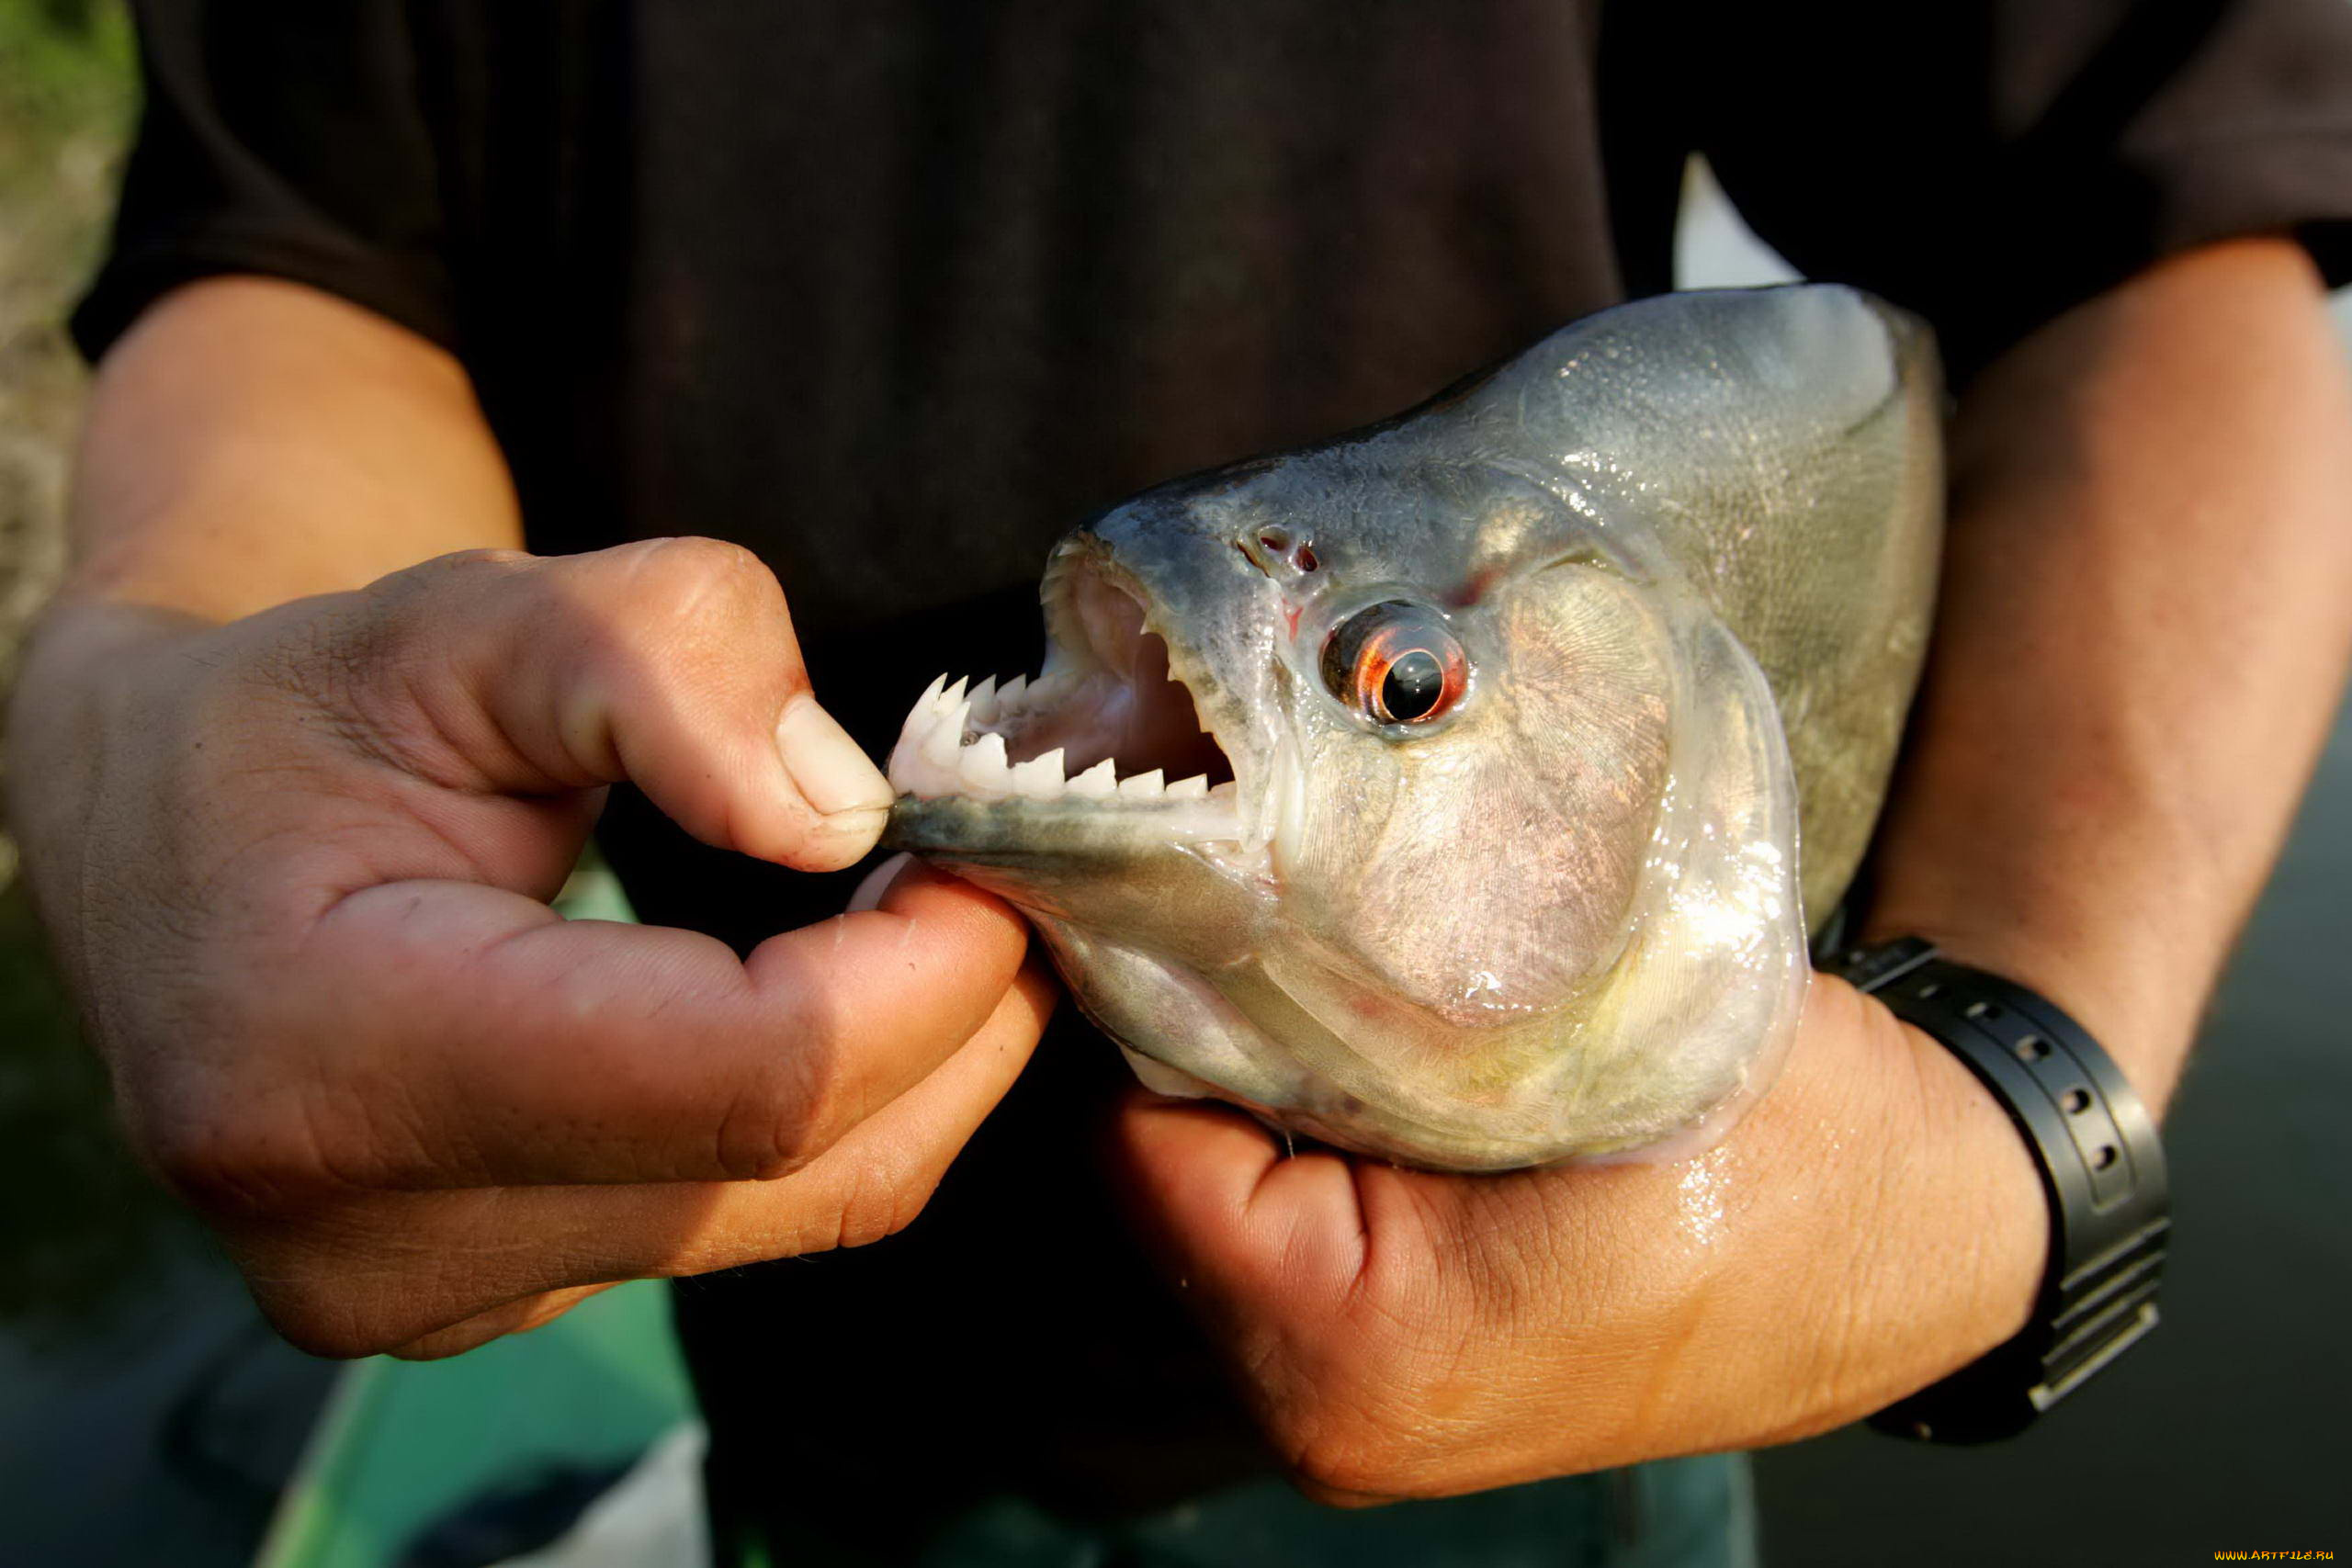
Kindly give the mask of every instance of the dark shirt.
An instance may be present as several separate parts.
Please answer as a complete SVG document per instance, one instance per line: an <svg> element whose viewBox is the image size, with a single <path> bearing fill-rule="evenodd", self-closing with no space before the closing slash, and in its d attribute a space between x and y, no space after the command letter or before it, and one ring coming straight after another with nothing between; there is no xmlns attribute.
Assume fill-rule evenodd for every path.
<svg viewBox="0 0 2352 1568"><path fill-rule="evenodd" d="M665 533L707 533L751 546L782 579L825 702L877 750L931 674L1035 668L1036 567L1064 527L1148 483L1386 415L1582 312L1668 287L1673 219L1686 155L1704 152L1748 220L1809 275L1860 283L1931 319L1962 378L2039 323L2171 251L2248 231L2297 231L2336 282L2352 276L2352 10L2340 0L1983 0L1939 6L1487 0L1133 0L542 3L538 0L155 0L141 7L150 100L114 249L76 322L94 355L170 286L218 271L270 273L336 291L459 354L516 474L534 548L575 551ZM1255 1461L1182 1316L1125 1244L1091 1147L1092 1107L1121 1071L1106 1045L1064 1028L908 1234L865 1251L785 1263L681 1286L677 1311L714 1433L713 1480L722 1515L744 1520L814 1501L887 1538L956 1497L1012 1486L1081 1509L1188 1492ZM839 909L847 887L698 849L624 793L604 836L646 919L713 930L739 945Z"/></svg>

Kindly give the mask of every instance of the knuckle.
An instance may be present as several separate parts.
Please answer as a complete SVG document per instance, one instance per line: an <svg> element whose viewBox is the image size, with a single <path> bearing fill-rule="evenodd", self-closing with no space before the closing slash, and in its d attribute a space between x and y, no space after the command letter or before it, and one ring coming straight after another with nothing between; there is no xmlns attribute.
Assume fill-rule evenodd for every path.
<svg viewBox="0 0 2352 1568"><path fill-rule="evenodd" d="M539 577L535 587L543 597L538 618L551 628L550 645L561 648L607 685L630 688L671 686L683 675L707 670L735 676L783 663L786 615L782 590L759 558L740 547L714 540L684 537L639 543L571 559Z"/></svg>
<svg viewBox="0 0 2352 1568"><path fill-rule="evenodd" d="M775 1063L740 1095L720 1120L714 1158L723 1180L765 1182L794 1174L840 1139L840 1089L827 1068L790 1058Z"/></svg>
<svg viewBox="0 0 2352 1568"><path fill-rule="evenodd" d="M683 536L622 547L622 577L642 609L673 621L695 625L765 614L782 607L782 592L774 577L758 557L735 543Z"/></svg>
<svg viewBox="0 0 2352 1568"><path fill-rule="evenodd" d="M754 1092L748 1103L727 1122L729 1135L723 1139L719 1164L731 1174L763 1180L798 1171L834 1146L865 1115L862 1095L826 1051L793 1053Z"/></svg>
<svg viewBox="0 0 2352 1568"><path fill-rule="evenodd" d="M896 1169L878 1160L863 1161L846 1181L834 1246L841 1250L870 1245L896 1235L911 1223L928 1203L935 1180L909 1181Z"/></svg>

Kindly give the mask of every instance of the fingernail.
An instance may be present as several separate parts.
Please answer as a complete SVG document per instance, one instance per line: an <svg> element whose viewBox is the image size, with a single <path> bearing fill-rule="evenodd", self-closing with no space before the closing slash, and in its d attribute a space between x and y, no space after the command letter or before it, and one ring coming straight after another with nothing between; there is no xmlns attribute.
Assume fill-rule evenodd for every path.
<svg viewBox="0 0 2352 1568"><path fill-rule="evenodd" d="M776 728L777 741L786 772L804 798L819 813L829 816L842 811L888 809L894 794L886 777L835 719L805 693L789 703Z"/></svg>
<svg viewBox="0 0 2352 1568"><path fill-rule="evenodd" d="M899 874L911 861L911 855L903 852L887 858L865 876L846 905L846 913L876 909Z"/></svg>

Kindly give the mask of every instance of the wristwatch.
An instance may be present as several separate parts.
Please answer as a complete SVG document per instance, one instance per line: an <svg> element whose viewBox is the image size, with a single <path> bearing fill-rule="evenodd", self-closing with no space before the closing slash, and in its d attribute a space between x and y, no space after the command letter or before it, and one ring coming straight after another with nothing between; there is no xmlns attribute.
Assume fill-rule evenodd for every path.
<svg viewBox="0 0 2352 1568"><path fill-rule="evenodd" d="M2100 1371L2153 1329L2170 1218L2165 1162L2154 1119L2109 1056L2082 1027L2052 1002L2010 981L1945 960L1928 942L1913 937L1838 953L1823 964L1953 1052L2001 1102L2034 1153L2051 1208L2049 1262L2033 1315L2020 1334L1959 1371L1869 1418L1879 1431L1950 1444L1984 1442L2015 1435Z"/></svg>

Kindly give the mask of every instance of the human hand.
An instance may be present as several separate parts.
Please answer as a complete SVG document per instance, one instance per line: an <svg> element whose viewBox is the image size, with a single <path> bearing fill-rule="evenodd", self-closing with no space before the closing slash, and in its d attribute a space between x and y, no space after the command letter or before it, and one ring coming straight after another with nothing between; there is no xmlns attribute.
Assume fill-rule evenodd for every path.
<svg viewBox="0 0 2352 1568"><path fill-rule="evenodd" d="M11 718L13 809L33 886L137 1147L219 1230L271 1320L295 1343L323 1354L445 1354L546 1319L588 1291L627 1277L688 1273L873 1239L903 1225L1023 1064L1052 1003L1013 912L963 883L909 868L866 909L771 939L744 960L695 932L559 919L550 908L610 784L626 779L705 841L810 871L847 866L872 848L890 798L885 781L809 696L781 592L752 556L708 541L673 539L561 559L469 552L218 626L111 603L64 604L38 636Z"/></svg>
<svg viewBox="0 0 2352 1568"><path fill-rule="evenodd" d="M1311 1495L1342 1504L1443 1495L1655 1458L1789 1440L1860 1417L1970 1360L2021 1326L2041 1276L2048 1225L2038 1175L2005 1113L1949 1053L1840 981L1816 976L1783 1077L1713 1150L1690 1162L1569 1167L1491 1177L1439 1176L1321 1150L1286 1158L1283 1142L1228 1109L1136 1095L1123 1112L1116 1141L1140 1217L1241 1383L1272 1444Z"/></svg>

